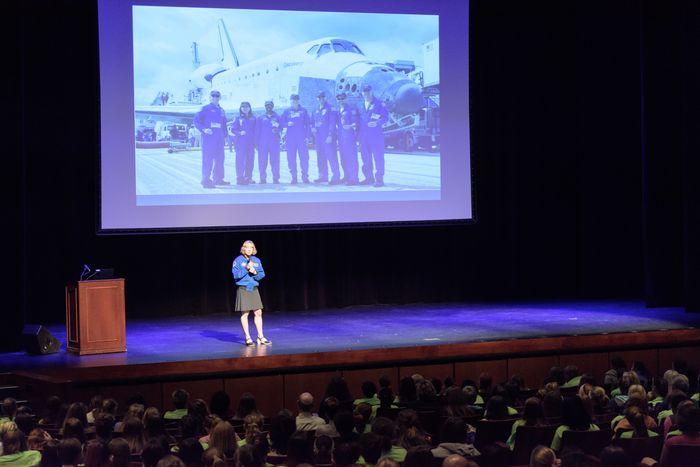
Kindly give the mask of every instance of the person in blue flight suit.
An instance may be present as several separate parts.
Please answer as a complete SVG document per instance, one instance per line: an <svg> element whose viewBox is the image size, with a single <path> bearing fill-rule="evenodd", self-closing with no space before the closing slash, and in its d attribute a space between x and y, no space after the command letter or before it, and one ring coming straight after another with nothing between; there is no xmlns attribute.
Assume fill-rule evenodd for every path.
<svg viewBox="0 0 700 467"><path fill-rule="evenodd" d="M215 89L210 92L210 104L203 106L201 110L195 115L194 120L195 127L202 133L202 174L201 183L204 188L215 188L216 185L230 185L230 182L224 180L224 171L225 143L227 135L226 116L224 111L219 104L221 93Z"/></svg>
<svg viewBox="0 0 700 467"><path fill-rule="evenodd" d="M258 288L260 280L266 276L260 260L257 256L257 250L254 243L250 240L246 240L240 250L240 255L234 259L232 267L232 274L237 287L236 293L235 310L241 312L240 319L244 334L246 347L254 345L249 330L249 315L252 310L254 317L254 323L257 333L257 342L261 345L270 345L271 341L266 338L263 333L263 306Z"/></svg>
<svg viewBox="0 0 700 467"><path fill-rule="evenodd" d="M297 184L297 172L296 155L298 152L301 167L302 179L303 183L309 183L308 173L309 163L309 158L307 142L310 134L310 118L307 110L299 105L299 94L293 94L289 97L293 104L289 109L285 110L282 116L283 133L285 137L288 164L291 176L291 184Z"/></svg>
<svg viewBox="0 0 700 467"><path fill-rule="evenodd" d="M364 102L360 109L361 124L360 131L360 142L361 156L363 164L362 169L365 178L359 185L373 185L376 187L380 187L384 186L384 137L382 125L388 121L388 112L384 103L374 96L370 85L364 85L363 90ZM377 171L373 174L375 167Z"/></svg>
<svg viewBox="0 0 700 467"><path fill-rule="evenodd" d="M336 146L336 110L326 100L326 95L324 91L320 91L317 96L319 105L313 112L312 117L312 130L317 156L317 162L319 178L313 181L317 183L328 182L330 185L336 185L341 183L341 178L339 168ZM328 166L330 165L332 176L329 182L328 175Z"/></svg>
<svg viewBox="0 0 700 467"><path fill-rule="evenodd" d="M255 183L252 178L255 154L255 135L256 119L251 110L250 103L243 101L239 109L239 115L233 122L231 132L235 137L235 150L236 152L235 161L237 180L237 185L246 185Z"/></svg>
<svg viewBox="0 0 700 467"><path fill-rule="evenodd" d="M271 167L273 180L273 184L278 184L280 176L280 143L281 117L274 110L274 104L271 100L265 102L265 113L257 118L256 127L256 143L258 147L258 163L260 175L260 183L265 185L267 177L267 172L268 160Z"/></svg>
<svg viewBox="0 0 700 467"><path fill-rule="evenodd" d="M358 175L357 142L357 134L360 123L360 116L358 110L352 105L347 102L347 94L341 93L335 96L339 106L337 118L337 132L339 141L341 161L344 175L344 183L351 186L359 184Z"/></svg>

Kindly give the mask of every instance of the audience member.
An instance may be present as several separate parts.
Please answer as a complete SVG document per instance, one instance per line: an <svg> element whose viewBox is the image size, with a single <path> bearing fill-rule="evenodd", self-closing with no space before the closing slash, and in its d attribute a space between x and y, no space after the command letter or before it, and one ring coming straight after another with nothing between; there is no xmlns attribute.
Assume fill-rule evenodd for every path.
<svg viewBox="0 0 700 467"><path fill-rule="evenodd" d="M59 442L58 451L58 457L63 467L76 467L82 463L82 444L77 438L64 438Z"/></svg>
<svg viewBox="0 0 700 467"><path fill-rule="evenodd" d="M449 417L443 423L440 432L440 443L436 448L432 449L432 455L436 458L445 458L453 454L458 454L467 457L472 457L480 455L479 451L471 444L467 440L468 429L467 425L462 419L454 417Z"/></svg>
<svg viewBox="0 0 700 467"><path fill-rule="evenodd" d="M333 458L335 467L355 467L360 457L360 453L361 449L359 443L354 441L352 442L340 442L334 447L333 454Z"/></svg>
<svg viewBox="0 0 700 467"><path fill-rule="evenodd" d="M289 439L287 449L287 456L286 467L296 467L300 464L307 463L313 463L313 442L314 438L306 431L296 430Z"/></svg>
<svg viewBox="0 0 700 467"><path fill-rule="evenodd" d="M544 413L541 400L535 397L531 397L526 400L523 410L522 417L514 422L511 431L511 433L506 443L511 449L514 449L516 438L517 428L521 426L541 426L545 424L544 419Z"/></svg>
<svg viewBox="0 0 700 467"><path fill-rule="evenodd" d="M271 419L270 433L271 453L282 456L286 455L288 442L292 434L296 431L295 418L291 411L284 409Z"/></svg>
<svg viewBox="0 0 700 467"><path fill-rule="evenodd" d="M128 467L130 461L131 455L130 449L128 443L122 438L114 438L107 445L111 467Z"/></svg>
<svg viewBox="0 0 700 467"><path fill-rule="evenodd" d="M22 466L34 466L39 465L41 458L41 452L34 450L27 450L25 435L19 430L4 431L0 438L2 445L2 455L0 455L0 465Z"/></svg>
<svg viewBox="0 0 700 467"><path fill-rule="evenodd" d="M304 392L299 397L297 402L298 414L296 418L296 429L299 431L315 431L318 427L327 424L324 419L313 413L314 401L313 395L308 392Z"/></svg>
<svg viewBox="0 0 700 467"><path fill-rule="evenodd" d="M550 448L542 445L538 445L533 449L531 453L529 467L555 467L557 464L557 460L555 452Z"/></svg>
<svg viewBox="0 0 700 467"><path fill-rule="evenodd" d="M168 443L164 437L154 437L146 440L141 455L143 467L156 467L159 460L169 454L170 450Z"/></svg>
<svg viewBox="0 0 700 467"><path fill-rule="evenodd" d="M225 461L229 461L234 459L236 454L236 450L238 446L238 438L232 425L226 421L222 421L213 427L210 436L209 447L217 450Z"/></svg>
<svg viewBox="0 0 700 467"><path fill-rule="evenodd" d="M361 403L366 403L371 406L375 405L379 405L379 400L377 396L377 387L375 383L371 381L364 381L361 386L361 390L363 397L354 400L353 404L357 405Z"/></svg>
<svg viewBox="0 0 700 467"><path fill-rule="evenodd" d="M586 431L598 431L599 427L591 422L591 416L586 410L582 400L577 396L573 396L564 398L562 405L562 423L556 430L550 447L555 451L559 451L561 446L561 439L564 432L569 430Z"/></svg>
<svg viewBox="0 0 700 467"><path fill-rule="evenodd" d="M84 449L84 463L85 467L109 467L109 453L106 442L100 439L95 439L87 442Z"/></svg>
<svg viewBox="0 0 700 467"><path fill-rule="evenodd" d="M230 419L234 414L231 413L230 406L231 401L230 398L226 392L221 390L214 393L211 398L209 406L211 414L217 415L221 419Z"/></svg>
<svg viewBox="0 0 700 467"><path fill-rule="evenodd" d="M257 410L257 403L255 397L250 392L245 392L240 397L237 409L233 417L234 420L238 420L243 421L247 415L254 414L264 416Z"/></svg>
<svg viewBox="0 0 700 467"><path fill-rule="evenodd" d="M173 405L175 409L171 411L166 411L162 417L166 420L178 420L188 413L188 408L189 394L186 390L182 389L176 389L171 396L171 400Z"/></svg>

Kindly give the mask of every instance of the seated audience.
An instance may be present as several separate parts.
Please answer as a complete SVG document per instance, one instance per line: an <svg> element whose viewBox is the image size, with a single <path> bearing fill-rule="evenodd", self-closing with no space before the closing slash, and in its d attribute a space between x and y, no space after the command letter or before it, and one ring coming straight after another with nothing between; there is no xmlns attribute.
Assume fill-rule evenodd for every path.
<svg viewBox="0 0 700 467"><path fill-rule="evenodd" d="M166 420L179 420L188 413L188 408L189 394L186 390L182 389L177 389L172 393L171 398L172 403L175 409L171 411L166 411L162 417Z"/></svg>
<svg viewBox="0 0 700 467"><path fill-rule="evenodd" d="M264 416L257 410L257 403L255 397L250 392L246 392L241 395L239 401L238 406L232 420L244 421L245 417L251 414L259 415L260 417Z"/></svg>
<svg viewBox="0 0 700 467"><path fill-rule="evenodd" d="M382 438L382 448L383 446L382 456L389 457L397 462L404 462L406 455L406 449L397 444L397 428L393 421L384 417L378 417L374 422L372 426L372 432Z"/></svg>
<svg viewBox="0 0 700 467"><path fill-rule="evenodd" d="M2 433L0 440L2 443L2 455L0 455L0 466L30 467L39 465L41 461L41 453L36 450L27 450L25 435L19 430L10 430Z"/></svg>
<svg viewBox="0 0 700 467"><path fill-rule="evenodd" d="M550 448L542 445L538 445L533 449L531 453L529 467L554 467L558 465L556 455L554 451Z"/></svg>
<svg viewBox="0 0 700 467"><path fill-rule="evenodd" d="M656 428L656 423L652 418L645 414L643 410L634 405L630 405L625 412L625 418L615 426L614 437L623 438L636 438L655 437L659 434L652 430L648 423L650 418L653 424L653 428Z"/></svg>
<svg viewBox="0 0 700 467"><path fill-rule="evenodd" d="M170 450L169 444L164 437L154 437L147 440L144 445L141 455L143 467L156 467L159 460L169 454Z"/></svg>
<svg viewBox="0 0 700 467"><path fill-rule="evenodd" d="M292 434L296 431L296 427L294 415L288 410L284 409L271 419L270 434L271 453L274 455L278 455L282 456L286 455L288 442Z"/></svg>
<svg viewBox="0 0 700 467"><path fill-rule="evenodd" d="M332 462L334 446L334 442L332 438L326 435L322 435L318 436L318 433L314 442L313 450L314 452L314 464L331 464Z"/></svg>
<svg viewBox="0 0 700 467"><path fill-rule="evenodd" d="M289 439L287 449L287 456L286 467L294 467L304 463L313 463L313 445L314 437L311 437L307 431L296 430Z"/></svg>
<svg viewBox="0 0 700 467"><path fill-rule="evenodd" d="M314 401L313 395L307 392L303 392L299 397L297 401L298 414L296 418L296 429L299 431L315 431L318 427L326 424L326 421L322 418L313 413Z"/></svg>
<svg viewBox="0 0 700 467"><path fill-rule="evenodd" d="M462 419L454 417L449 417L444 422L440 431L440 443L436 448L432 449L432 455L436 458L445 458L453 454L457 454L468 457L480 456L479 451L471 444L467 442L467 438L468 430L467 425Z"/></svg>
<svg viewBox="0 0 700 467"><path fill-rule="evenodd" d="M562 423L556 430L550 447L557 452L561 449L561 439L564 432L569 430L586 431L598 431L599 427L591 422L591 416L586 410L582 400L577 396L571 396L564 399L562 405Z"/></svg>
<svg viewBox="0 0 700 467"><path fill-rule="evenodd" d="M396 425L398 429L398 444L407 450L414 446L429 445L430 443L430 435L423 430L420 424L416 411L412 409L404 409L399 412L396 421Z"/></svg>
<svg viewBox="0 0 700 467"><path fill-rule="evenodd" d="M59 442L58 453L59 460L63 467L76 467L82 463L82 445L80 441L74 438L64 438Z"/></svg>
<svg viewBox="0 0 700 467"><path fill-rule="evenodd" d="M382 453L385 449L384 445L385 439L376 434L371 432L369 433L365 433L359 437L359 441L361 456L358 463L370 466L376 465L382 455Z"/></svg>
<svg viewBox="0 0 700 467"><path fill-rule="evenodd" d="M354 400L353 403L355 405L362 403L366 403L372 406L379 405L379 400L377 396L377 387L375 383L371 381L366 381L361 384L361 389L363 397Z"/></svg>
<svg viewBox="0 0 700 467"><path fill-rule="evenodd" d="M511 449L514 449L516 437L517 428L521 426L541 426L545 424L544 419L544 414L541 401L535 397L531 397L526 400L521 418L515 421L512 426L511 433L506 443Z"/></svg>
<svg viewBox="0 0 700 467"><path fill-rule="evenodd" d="M358 442L339 442L334 448L333 453L334 467L354 467L358 465L357 463L360 457L360 446Z"/></svg>
<svg viewBox="0 0 700 467"><path fill-rule="evenodd" d="M561 388L578 388L581 382L581 375L577 366L573 365L567 365L564 369L564 382L561 386Z"/></svg>
<svg viewBox="0 0 700 467"><path fill-rule="evenodd" d="M131 455L130 449L128 443L122 438L114 438L107 445L111 467L128 467L130 461Z"/></svg>
<svg viewBox="0 0 700 467"><path fill-rule="evenodd" d="M227 463L235 458L236 452L238 445L238 437L232 425L228 421L223 421L215 425L210 434L209 448L215 448Z"/></svg>
<svg viewBox="0 0 700 467"><path fill-rule="evenodd" d="M231 411L230 406L231 401L230 398L226 392L221 390L214 393L211 398L209 406L211 414L218 416L222 420L226 419L230 419L234 415Z"/></svg>

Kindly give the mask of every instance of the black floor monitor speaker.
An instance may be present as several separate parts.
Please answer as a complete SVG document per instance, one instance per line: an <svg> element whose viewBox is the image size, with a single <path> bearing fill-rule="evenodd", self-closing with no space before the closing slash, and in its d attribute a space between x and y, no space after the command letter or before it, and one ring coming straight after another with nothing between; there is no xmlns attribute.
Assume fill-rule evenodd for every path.
<svg viewBox="0 0 700 467"><path fill-rule="evenodd" d="M48 329L41 325L31 324L26 324L23 329L22 340L23 348L30 354L41 355L55 353L59 351L61 342L53 336Z"/></svg>

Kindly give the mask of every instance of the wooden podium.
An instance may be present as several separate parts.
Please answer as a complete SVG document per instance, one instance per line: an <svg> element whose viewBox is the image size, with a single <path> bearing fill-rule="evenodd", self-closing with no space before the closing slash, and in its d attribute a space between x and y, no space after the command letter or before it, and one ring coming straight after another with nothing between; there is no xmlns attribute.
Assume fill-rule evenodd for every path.
<svg viewBox="0 0 700 467"><path fill-rule="evenodd" d="M99 280L79 281L66 287L66 323L67 351L81 355L120 352L126 352L125 318L124 279L110 279L108 280Z"/></svg>

